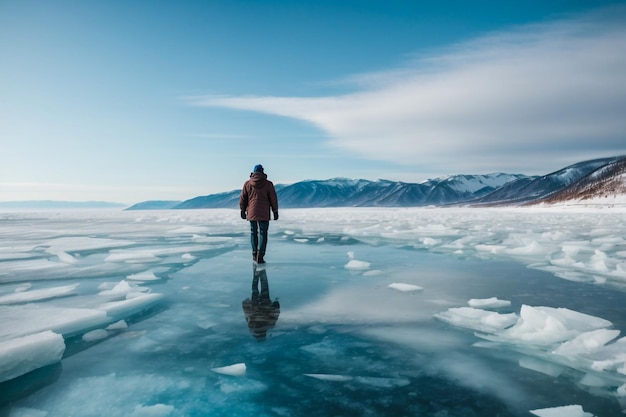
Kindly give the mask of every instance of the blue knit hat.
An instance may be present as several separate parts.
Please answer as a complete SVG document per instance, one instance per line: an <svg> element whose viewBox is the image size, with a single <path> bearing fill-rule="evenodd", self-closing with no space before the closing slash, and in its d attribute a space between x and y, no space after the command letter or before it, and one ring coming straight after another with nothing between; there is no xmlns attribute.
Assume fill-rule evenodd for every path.
<svg viewBox="0 0 626 417"><path fill-rule="evenodd" d="M259 173L264 173L264 169L262 165L260 164L256 165L255 164L253 171L254 173L261 172Z"/></svg>

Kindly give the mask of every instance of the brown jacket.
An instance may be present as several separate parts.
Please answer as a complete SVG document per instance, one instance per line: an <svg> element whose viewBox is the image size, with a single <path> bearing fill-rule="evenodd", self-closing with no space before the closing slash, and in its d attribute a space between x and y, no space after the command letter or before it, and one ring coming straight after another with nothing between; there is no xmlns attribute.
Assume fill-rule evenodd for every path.
<svg viewBox="0 0 626 417"><path fill-rule="evenodd" d="M267 179L267 174L257 172L252 174L249 180L245 182L242 189L239 203L241 211L247 211L247 220L252 221L270 221L270 210L273 214L278 212L278 202L276 192L273 183Z"/></svg>

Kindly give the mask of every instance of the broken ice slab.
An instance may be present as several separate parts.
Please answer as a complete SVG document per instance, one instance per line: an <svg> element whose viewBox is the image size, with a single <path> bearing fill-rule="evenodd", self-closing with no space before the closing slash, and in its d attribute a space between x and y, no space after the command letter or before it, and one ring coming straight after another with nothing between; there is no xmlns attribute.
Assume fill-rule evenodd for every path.
<svg viewBox="0 0 626 417"><path fill-rule="evenodd" d="M65 350L65 345L63 337L59 334L49 331L37 333L0 342L0 382L6 381L27 373L34 370L60 361Z"/></svg>

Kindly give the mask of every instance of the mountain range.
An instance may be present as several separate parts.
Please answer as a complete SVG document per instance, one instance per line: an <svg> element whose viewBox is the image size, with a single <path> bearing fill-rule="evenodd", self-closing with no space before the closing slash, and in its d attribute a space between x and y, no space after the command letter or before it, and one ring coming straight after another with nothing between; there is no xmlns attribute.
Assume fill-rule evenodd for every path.
<svg viewBox="0 0 626 417"><path fill-rule="evenodd" d="M552 203L612 194L626 194L626 155L580 162L543 176L497 173L481 175L454 175L432 179L419 183L412 183L384 180L373 180L337 178L325 180L307 180L288 185L276 184L280 208L331 207L405 207L461 205L478 206L527 205L541 203ZM127 210L223 208L238 208L240 189L227 192L196 197L185 201L147 201L130 206Z"/></svg>

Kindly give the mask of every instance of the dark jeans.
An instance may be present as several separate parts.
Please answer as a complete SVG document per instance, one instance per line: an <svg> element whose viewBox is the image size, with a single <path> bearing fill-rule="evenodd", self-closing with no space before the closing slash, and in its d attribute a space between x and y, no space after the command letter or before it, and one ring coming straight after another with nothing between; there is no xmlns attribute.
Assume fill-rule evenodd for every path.
<svg viewBox="0 0 626 417"><path fill-rule="evenodd" d="M251 245L253 251L257 251L264 254L266 250L267 242L267 238L269 225L269 221L250 221L251 231Z"/></svg>

